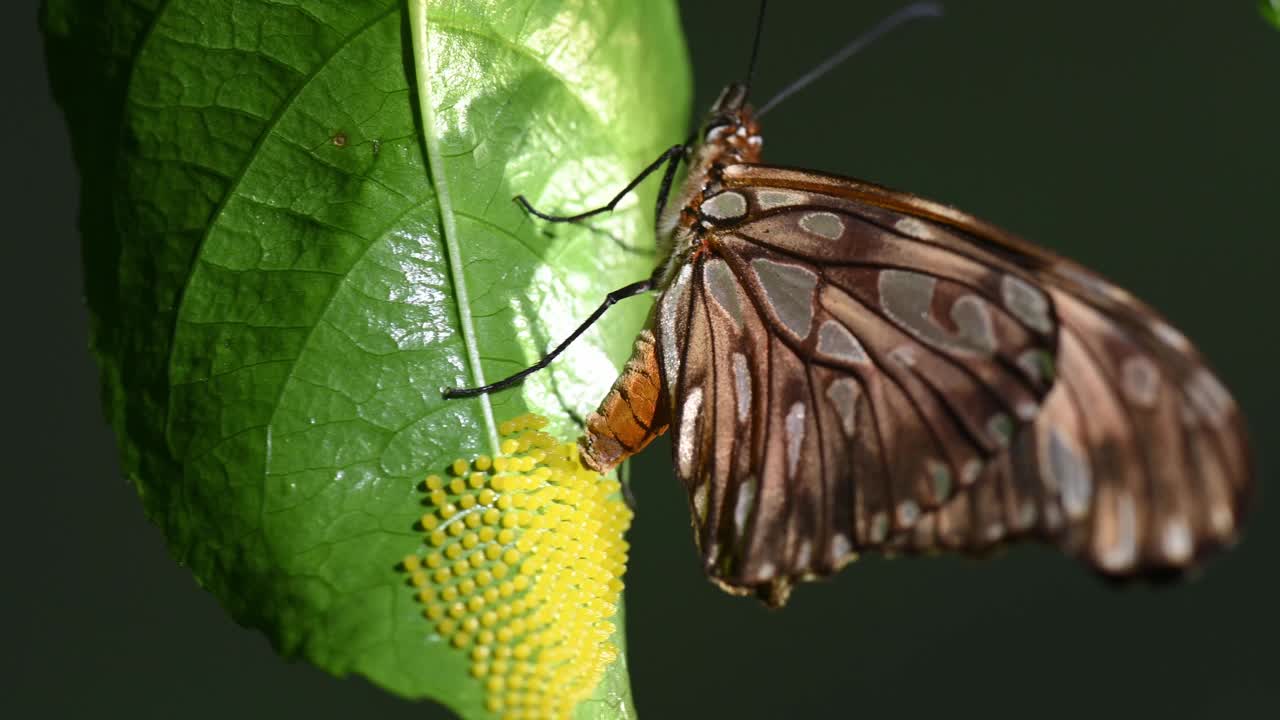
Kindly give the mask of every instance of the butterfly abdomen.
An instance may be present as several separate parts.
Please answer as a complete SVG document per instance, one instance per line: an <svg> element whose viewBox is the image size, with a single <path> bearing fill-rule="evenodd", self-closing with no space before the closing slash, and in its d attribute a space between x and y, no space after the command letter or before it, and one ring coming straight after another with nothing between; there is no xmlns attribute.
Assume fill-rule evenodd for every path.
<svg viewBox="0 0 1280 720"><path fill-rule="evenodd" d="M668 403L662 382L652 332L646 329L637 337L631 358L598 409L587 418L585 433L579 443L582 464L598 472L606 472L642 449L667 430L669 422Z"/></svg>

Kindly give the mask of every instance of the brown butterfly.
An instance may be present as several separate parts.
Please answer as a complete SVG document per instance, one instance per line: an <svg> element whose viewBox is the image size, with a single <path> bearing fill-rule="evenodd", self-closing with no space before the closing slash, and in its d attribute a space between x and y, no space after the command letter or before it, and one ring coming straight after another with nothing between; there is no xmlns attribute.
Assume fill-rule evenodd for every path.
<svg viewBox="0 0 1280 720"><path fill-rule="evenodd" d="M674 146L623 192L666 163L661 198L665 198L679 161L689 160L688 176L660 232L668 255L652 278L613 292L587 323L535 367L494 386L450 393L455 396L495 390L546 364L615 301L653 289L659 298L621 376L588 422L580 445L583 464L602 472L613 468L674 425L674 466L690 497L696 536L709 578L731 593L756 593L770 605L783 605L794 582L832 574L862 551L982 550L1024 536L1053 542L1111 577L1182 570L1236 538L1252 478L1239 408L1184 336L1131 295L1080 266L951 207L845 177L760 164L761 136L743 85L734 84L714 104L699 143ZM578 220L611 208L565 217L545 215L523 204L545 220Z"/></svg>

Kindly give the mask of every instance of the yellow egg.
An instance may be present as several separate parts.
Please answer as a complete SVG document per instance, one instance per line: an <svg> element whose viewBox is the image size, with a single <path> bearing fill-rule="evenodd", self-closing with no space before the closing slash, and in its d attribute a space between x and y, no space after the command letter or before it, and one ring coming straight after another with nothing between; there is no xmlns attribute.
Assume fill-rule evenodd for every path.
<svg viewBox="0 0 1280 720"><path fill-rule="evenodd" d="M620 485L580 466L576 443L562 442L544 431L549 421L529 413L500 423L500 454L452 461L450 478L429 474L421 485L431 509L419 520L424 542L433 552L405 554L399 565L407 574L424 615L440 638L467 655L471 675L482 685L485 707L502 718L570 718L579 701L590 695L618 653L612 639L629 547L623 537L633 516L619 498Z"/></svg>

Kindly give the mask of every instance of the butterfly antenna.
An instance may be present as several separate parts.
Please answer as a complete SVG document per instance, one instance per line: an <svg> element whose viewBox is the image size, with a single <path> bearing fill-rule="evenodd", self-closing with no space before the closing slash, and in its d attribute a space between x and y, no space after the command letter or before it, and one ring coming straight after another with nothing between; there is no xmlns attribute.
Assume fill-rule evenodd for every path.
<svg viewBox="0 0 1280 720"><path fill-rule="evenodd" d="M916 2L897 11L883 19L876 25L844 46L840 51L805 74L776 94L756 112L756 117L761 117L783 100L809 85L862 49L897 27L909 21L920 18L943 16L943 6L937 2Z"/></svg>
<svg viewBox="0 0 1280 720"><path fill-rule="evenodd" d="M744 85L746 90L743 94L742 105L745 105L751 89L759 51L761 42L764 20L766 12L767 0L761 0L759 8L751 53L748 68Z"/></svg>

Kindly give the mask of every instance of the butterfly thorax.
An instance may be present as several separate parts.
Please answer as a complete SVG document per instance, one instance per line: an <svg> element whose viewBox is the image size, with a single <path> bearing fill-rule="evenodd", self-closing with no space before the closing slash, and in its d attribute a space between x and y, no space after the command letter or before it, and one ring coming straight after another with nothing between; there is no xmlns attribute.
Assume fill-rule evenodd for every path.
<svg viewBox="0 0 1280 720"><path fill-rule="evenodd" d="M711 226L703 210L704 200L717 194L724 186L722 175L724 168L741 163L758 163L761 157L762 137L751 107L745 104L746 87L732 83L726 88L713 106L702 129L700 141L690 149L689 169L680 193L672 202L658 229L660 245L667 259L660 265L658 288L664 288L670 284L678 270L698 253L705 251L704 236Z"/></svg>

